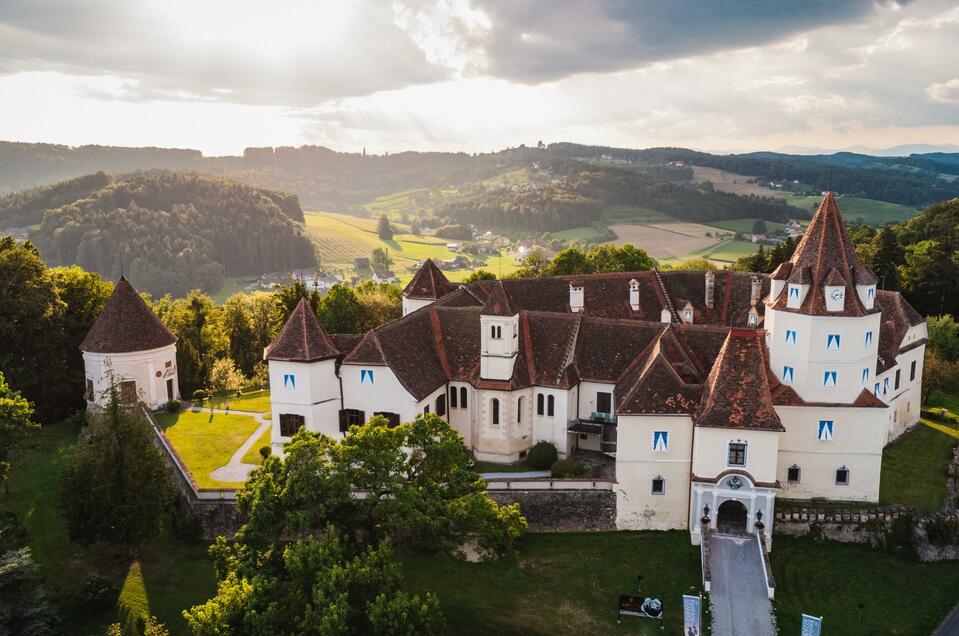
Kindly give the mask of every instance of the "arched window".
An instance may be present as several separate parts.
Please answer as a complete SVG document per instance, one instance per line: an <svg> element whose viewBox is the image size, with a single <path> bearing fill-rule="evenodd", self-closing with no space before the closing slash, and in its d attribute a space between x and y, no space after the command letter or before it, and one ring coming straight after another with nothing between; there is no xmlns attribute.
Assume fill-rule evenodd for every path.
<svg viewBox="0 0 959 636"><path fill-rule="evenodd" d="M460 408L467 408L467 387L460 387Z"/></svg>
<svg viewBox="0 0 959 636"><path fill-rule="evenodd" d="M551 417L554 415L554 404L555 400L553 395L549 395L547 398L547 415Z"/></svg>
<svg viewBox="0 0 959 636"><path fill-rule="evenodd" d="M499 400L494 397L491 401L491 421L493 425L499 425L500 421L499 404Z"/></svg>
<svg viewBox="0 0 959 636"><path fill-rule="evenodd" d="M521 423L522 421L523 407L524 403L524 399L522 396L517 399L517 412L516 419L517 423Z"/></svg>
<svg viewBox="0 0 959 636"><path fill-rule="evenodd" d="M445 393L442 395L437 397L435 403L435 410L437 415L442 416L446 416L446 398Z"/></svg>
<svg viewBox="0 0 959 636"><path fill-rule="evenodd" d="M540 393L537 396L537 415L544 415L544 402L545 402L544 398L544 394Z"/></svg>
<svg viewBox="0 0 959 636"><path fill-rule="evenodd" d="M450 408L457 408L457 387L450 387Z"/></svg>

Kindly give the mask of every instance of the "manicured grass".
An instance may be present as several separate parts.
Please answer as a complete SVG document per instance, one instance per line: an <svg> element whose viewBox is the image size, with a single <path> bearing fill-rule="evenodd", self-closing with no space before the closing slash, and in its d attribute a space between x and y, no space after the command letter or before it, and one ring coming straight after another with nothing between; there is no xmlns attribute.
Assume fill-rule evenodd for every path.
<svg viewBox="0 0 959 636"><path fill-rule="evenodd" d="M243 394L239 397L231 398L229 402L229 409L232 411L243 411L260 413L264 413L270 410L270 390L261 390ZM208 402L204 401L203 406L208 408ZM225 405L221 408L226 408Z"/></svg>
<svg viewBox="0 0 959 636"><path fill-rule="evenodd" d="M403 556L404 572L410 588L419 593L432 590L438 595L451 634L525 634L682 634L682 594L700 592L701 578L699 549L690 545L688 532L682 531L528 535L523 541L518 559L484 563L466 563L417 554ZM617 600L620 593L639 594L637 575L643 575L642 593L662 599L665 613L664 621L624 616L617 625Z"/></svg>
<svg viewBox="0 0 959 636"><path fill-rule="evenodd" d="M212 417L208 410L196 411L182 411L176 414L158 413L156 417L173 447L192 474L199 487L206 488L237 487L236 483L216 481L209 476L212 471L227 464L234 453L253 432L259 424L256 418L247 415L225 414L214 413Z"/></svg>
<svg viewBox="0 0 959 636"><path fill-rule="evenodd" d="M915 506L921 514L941 510L946 494L946 471L956 440L944 433L920 424L884 449L882 463L880 487L880 503L886 505L904 505Z"/></svg>
<svg viewBox="0 0 959 636"><path fill-rule="evenodd" d="M725 220L708 222L706 224L714 227L733 232L738 232L746 234L751 234L755 218L741 218L739 219L729 219ZM774 232L779 231L785 228L785 224L766 220L765 224L769 232Z"/></svg>
<svg viewBox="0 0 959 636"><path fill-rule="evenodd" d="M932 633L959 600L959 567L954 563L922 563L906 561L861 545L830 542L818 543L806 538L775 536L771 558L776 585L776 598L773 602L779 634L799 634L802 613L824 617L822 634L895 634L924 635ZM865 603L861 624L858 620L858 602Z"/></svg>
<svg viewBox="0 0 959 636"><path fill-rule="evenodd" d="M167 531L156 541L140 548L138 575L133 568L125 548L99 543L87 546L69 542L65 520L58 505L59 478L70 447L76 439L76 433L68 423L48 425L33 436L31 447L15 455L4 502L20 517L28 531L29 545L45 579L46 588L51 600L58 609L69 634L102 634L108 624L120 620L116 601L101 608L91 608L78 603L76 595L88 577L95 574L106 578L117 588L117 602L123 589L126 605L146 602L152 615L156 616L177 636L189 633L181 611L210 597L215 591L215 578L205 543L180 543Z"/></svg>
<svg viewBox="0 0 959 636"><path fill-rule="evenodd" d="M244 455L242 461L249 464L260 465L262 458L259 452L261 447L266 446L270 446L271 440L271 428L267 428L266 430L250 448Z"/></svg>
<svg viewBox="0 0 959 636"><path fill-rule="evenodd" d="M903 222L918 214L919 210L902 205L869 199L852 197L839 197L837 202L843 216L847 223L862 222L870 225L881 226L891 222ZM815 210L823 198L819 196L803 196L789 195L784 197L789 204L811 213Z"/></svg>

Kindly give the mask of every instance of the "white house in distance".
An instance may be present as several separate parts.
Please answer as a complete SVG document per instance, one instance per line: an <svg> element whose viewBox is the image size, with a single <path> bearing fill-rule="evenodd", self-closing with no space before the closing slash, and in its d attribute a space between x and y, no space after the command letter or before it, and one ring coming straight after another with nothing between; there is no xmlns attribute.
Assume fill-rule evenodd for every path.
<svg viewBox="0 0 959 636"><path fill-rule="evenodd" d="M90 405L104 406L110 401L110 386L116 384L121 398L127 401L141 401L153 409L161 408L169 401L179 398L176 362L176 338L162 323L122 275L104 308L80 346L83 355L86 381L85 397Z"/></svg>

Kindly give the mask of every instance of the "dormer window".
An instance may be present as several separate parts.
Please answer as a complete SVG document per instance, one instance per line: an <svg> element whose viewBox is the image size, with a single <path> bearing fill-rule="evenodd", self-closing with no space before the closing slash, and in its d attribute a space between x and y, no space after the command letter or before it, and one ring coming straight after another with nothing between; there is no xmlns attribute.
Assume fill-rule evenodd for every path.
<svg viewBox="0 0 959 636"><path fill-rule="evenodd" d="M789 300L798 302L800 295L800 289L798 285L789 285L788 296Z"/></svg>
<svg viewBox="0 0 959 636"><path fill-rule="evenodd" d="M581 312L584 308L584 289L582 283L574 282L569 284L569 304L572 312Z"/></svg>
<svg viewBox="0 0 959 636"><path fill-rule="evenodd" d="M747 318L747 325L751 327L755 327L758 323L758 314L753 306L750 311Z"/></svg>

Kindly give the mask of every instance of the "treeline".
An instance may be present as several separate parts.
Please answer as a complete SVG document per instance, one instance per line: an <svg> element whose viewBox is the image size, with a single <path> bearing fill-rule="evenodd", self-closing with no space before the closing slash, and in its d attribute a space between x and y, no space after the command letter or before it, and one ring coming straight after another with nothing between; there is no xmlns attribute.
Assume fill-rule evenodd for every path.
<svg viewBox="0 0 959 636"><path fill-rule="evenodd" d="M588 225L598 221L606 208L619 205L649 208L674 217L694 221L709 221L747 217L754 217L784 222L796 211L778 198L745 197L704 188L659 181L632 171L615 168L594 166L571 160L551 160L543 162L552 174L560 176L557 182L534 188L504 188L470 195L449 201L436 213L479 226L538 232L553 231Z"/></svg>
<svg viewBox="0 0 959 636"><path fill-rule="evenodd" d="M296 222L304 219L296 196L248 186L229 180L192 173L152 171L114 177L99 173L44 188L13 194L0 200L0 227L39 226L31 232L31 238L51 265L75 264L114 279L122 269L135 286L150 293L183 295L195 287L210 292L220 289L224 276L256 276L269 271L284 271L316 265L313 246Z"/></svg>

